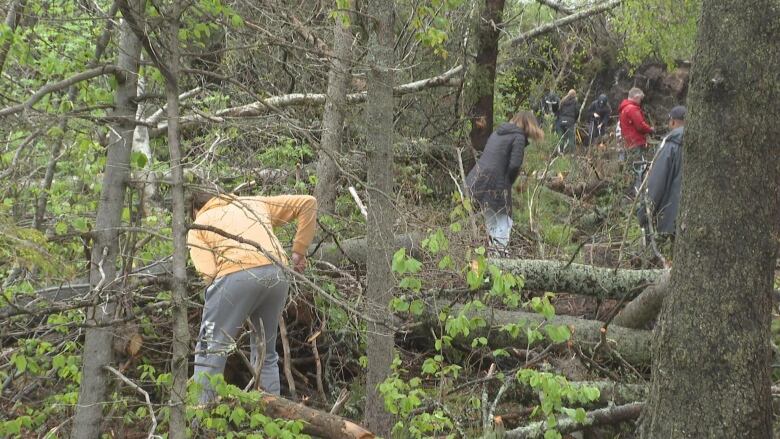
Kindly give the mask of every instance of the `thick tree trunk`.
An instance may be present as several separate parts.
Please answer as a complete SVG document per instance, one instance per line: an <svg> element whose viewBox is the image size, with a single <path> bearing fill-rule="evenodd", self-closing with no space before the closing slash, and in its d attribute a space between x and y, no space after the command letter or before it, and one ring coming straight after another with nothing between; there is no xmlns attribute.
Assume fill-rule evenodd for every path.
<svg viewBox="0 0 780 439"><path fill-rule="evenodd" d="M169 74L165 79L167 104L168 128L168 140L170 156L172 202L173 270L171 294L173 309L173 333L171 367L172 376L170 424L169 432L172 439L184 439L186 431L186 416L185 412L187 395L188 363L190 338L187 309L187 256L188 252L186 240L187 228L186 217L189 213L185 200L182 155L179 132L179 95L178 76L180 68L179 57L179 17L183 11L181 1L175 1L170 12L168 35L168 48L169 54L167 67Z"/></svg>
<svg viewBox="0 0 780 439"><path fill-rule="evenodd" d="M393 186L393 133L394 27L395 1L381 0L369 0L368 13L373 25L368 44L369 80L366 126L370 127L367 137L367 198L368 204L367 231L367 246L373 251L367 259L367 286L368 312L377 316L386 316L395 283L391 268L394 238L393 231L395 214L392 202ZM377 387L389 376L393 353L394 342L392 332L386 327L375 324L367 324L367 353L368 361L365 416L367 428L380 436L389 437L394 420L384 407L384 399Z"/></svg>
<svg viewBox="0 0 780 439"><path fill-rule="evenodd" d="M774 233L779 215L780 169L777 141L780 135L776 109L780 96L780 0L752 0L739 3L721 0L703 0L689 96L689 120L684 147L683 186L670 293L665 299L653 341L653 372L650 394L642 421L641 438L772 438L770 343L771 297L777 245Z"/></svg>
<svg viewBox="0 0 780 439"><path fill-rule="evenodd" d="M344 120L347 105L346 96L351 77L350 73L352 36L349 26L344 24L336 17L333 27L333 56L328 78L327 97L323 115L323 130L318 157L317 170L317 182L315 193L320 211L332 215L335 211L335 202L337 195L337 183L340 172L335 161L341 152L341 144Z"/></svg>
<svg viewBox="0 0 780 439"><path fill-rule="evenodd" d="M468 115L471 121L470 139L473 148L478 151L483 150L488 138L493 130L493 111L494 89L498 51L498 42L500 35L499 25L501 24L505 0L479 0L478 12L475 16L475 22L471 25L475 31L475 47L476 59L470 66L467 85L466 96L469 102Z"/></svg>
<svg viewBox="0 0 780 439"><path fill-rule="evenodd" d="M136 83L141 45L124 19L121 26L121 38L118 54L118 65L121 70L116 76L117 84L114 115L124 119L110 132L107 157L94 232L94 244L91 255L90 282L94 293L101 297L102 304L94 307L87 313L87 322L98 326L87 328L82 353L82 379L73 424L72 439L92 439L100 436L100 426L104 404L107 398L109 378L102 367L112 363L112 328L99 326L114 318L115 304L107 299L116 293L116 262L119 248L117 236L122 214L128 176L135 109ZM133 1L132 7L141 10L137 1Z"/></svg>

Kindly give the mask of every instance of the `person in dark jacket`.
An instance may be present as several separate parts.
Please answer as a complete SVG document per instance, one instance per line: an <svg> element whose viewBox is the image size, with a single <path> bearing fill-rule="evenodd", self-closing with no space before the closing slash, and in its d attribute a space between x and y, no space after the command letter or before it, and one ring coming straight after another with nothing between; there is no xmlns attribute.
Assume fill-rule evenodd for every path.
<svg viewBox="0 0 780 439"><path fill-rule="evenodd" d="M500 252L504 251L508 247L512 223L512 201L511 196L512 186L520 171L528 138L536 141L544 139L544 134L532 112L519 112L508 122L504 123L489 137L483 153L466 178L466 191L483 213L492 247Z"/></svg>
<svg viewBox="0 0 780 439"><path fill-rule="evenodd" d="M682 176L683 137L687 110L684 106L676 106L669 112L669 127L671 131L662 141L650 166L644 185L644 197L640 202L637 214L640 225L647 231L653 225L653 230L659 235L675 236L675 222L678 211L681 192ZM648 223L651 218L652 224Z"/></svg>
<svg viewBox="0 0 780 439"><path fill-rule="evenodd" d="M579 115L579 105L576 94L576 90L571 89L561 101L559 110L557 114L556 125L556 132L562 136L562 144L559 148L559 152L573 152L575 144L574 132L577 119Z"/></svg>
<svg viewBox="0 0 780 439"><path fill-rule="evenodd" d="M611 113L611 108L608 102L608 98L605 94L601 94L597 99L592 102L588 110L590 122L589 141L589 145L593 145L606 131Z"/></svg>

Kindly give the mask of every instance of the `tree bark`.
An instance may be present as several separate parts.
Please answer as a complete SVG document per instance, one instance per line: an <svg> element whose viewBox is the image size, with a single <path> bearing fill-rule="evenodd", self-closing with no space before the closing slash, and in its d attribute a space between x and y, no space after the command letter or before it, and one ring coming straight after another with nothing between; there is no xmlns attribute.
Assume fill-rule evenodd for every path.
<svg viewBox="0 0 780 439"><path fill-rule="evenodd" d="M525 288L532 290L563 292L592 296L600 298L632 298L637 296L644 288L653 283L661 276L664 270L631 270L604 268L572 263L568 264L560 261L507 259L490 259L490 263L507 272L517 275L522 275L525 279Z"/></svg>
<svg viewBox="0 0 780 439"><path fill-rule="evenodd" d="M188 252L186 239L188 211L185 200L182 155L179 132L179 94L178 77L180 69L179 20L183 10L182 1L174 1L168 19L168 49L169 53L167 71L171 74L165 78L168 124L168 140L170 157L172 204L173 270L171 294L173 310L173 332L171 366L172 376L170 424L169 432L172 439L184 439L186 435L186 407L188 372L188 363L190 339L187 308L187 258Z"/></svg>
<svg viewBox="0 0 780 439"><path fill-rule="evenodd" d="M391 268L394 236L393 231L395 213L392 199L394 178L393 153L393 129L394 33L395 1L381 0L369 0L367 12L373 23L373 30L370 34L368 44L369 82L366 125L371 128L367 131L367 246L373 251L366 261L367 269L367 294L369 313L379 317L386 316L395 284L395 280ZM394 422L392 416L384 409L384 399L377 387L389 376L394 350L393 332L381 325L369 323L367 327L367 356L368 360L365 416L367 428L380 436L389 437Z"/></svg>
<svg viewBox="0 0 780 439"><path fill-rule="evenodd" d="M263 394L263 400L265 407L264 414L270 417L305 421L303 432L318 437L338 439L342 438L351 439L371 439L376 436L366 429L350 421L335 415L313 409L270 394Z"/></svg>
<svg viewBox="0 0 780 439"><path fill-rule="evenodd" d="M335 202L337 195L339 170L335 161L340 154L344 120L347 105L346 96L350 81L351 48L353 39L349 27L336 17L333 25L334 55L331 59L331 66L328 78L327 97L323 115L323 131L320 144L317 167L317 184L315 188L315 197L318 201L318 205L321 212L331 214L335 213Z"/></svg>
<svg viewBox="0 0 780 439"><path fill-rule="evenodd" d="M664 301L653 341L653 362L651 388L641 427L641 438L772 438L772 424L770 346L771 297L776 257L776 226L780 211L780 156L776 153L780 129L776 119L780 79L780 0L751 0L737 4L722 0L703 0L688 98L689 108L683 167L684 178L670 293Z"/></svg>
<svg viewBox="0 0 780 439"><path fill-rule="evenodd" d="M656 283L648 287L638 296L624 307L612 320L612 324L630 328L644 328L658 316L664 299L668 293L670 286L670 273L667 272L661 275Z"/></svg>
<svg viewBox="0 0 780 439"><path fill-rule="evenodd" d="M512 311L496 309L487 309L480 311L471 311L466 314L469 318L482 317L487 323L486 327L473 329L468 338L486 337L491 348L502 348L522 346L527 346L528 340L524 331L520 331L519 336L513 337L508 331L498 330L505 325L523 322L532 327L536 327L545 323L544 317L540 314L520 311ZM608 354L611 349L619 354L623 359L633 365L640 366L646 366L650 364L650 351L651 335L650 331L629 329L616 326L610 326L606 335L609 346L602 346L606 349L594 354ZM586 352L590 352L601 342L601 329L604 323L599 321L559 315L546 322L553 325L566 325L572 332L571 343ZM438 316L443 307L432 306L426 314L425 336L430 337L430 327L439 328ZM462 305L454 305L451 314L456 314L462 309ZM548 339L535 342L532 346L550 344Z"/></svg>
<svg viewBox="0 0 780 439"><path fill-rule="evenodd" d="M119 249L116 231L120 225L129 171L129 164L134 124L136 85L140 44L124 19L121 26L121 38L118 53L118 68L114 115L121 118L116 127L110 131L107 157L94 232L94 246L91 254L90 281L94 294L107 298L115 294L116 264ZM102 409L107 397L109 378L102 367L110 364L113 358L112 342L113 336L111 328L98 326L103 322L111 320L115 311L114 302L103 299L104 304L93 307L87 315L87 322L99 325L86 329L84 345L82 351L82 377L71 436L75 439L92 439L100 436L100 426L102 418ZM137 0L132 3L136 10L142 10Z"/></svg>
<svg viewBox="0 0 780 439"><path fill-rule="evenodd" d="M470 65L466 93L467 98L471 103L468 110L468 115L471 121L470 139L473 148L478 151L482 151L493 129L493 111L494 89L498 51L498 44L505 0L479 0L479 11L475 16L475 21L472 25L474 29L476 43L474 49L476 56L475 62Z"/></svg>
<svg viewBox="0 0 780 439"><path fill-rule="evenodd" d="M579 423L570 418L560 419L556 428L557 431L564 434L582 430L591 427L603 425L611 425L634 420L638 418L644 406L643 402L635 402L624 405L609 407L592 411L586 414L586 419L584 423ZM546 425L546 421L542 421L533 423L529 425L517 428L506 432L504 436L507 439L540 439L545 437Z"/></svg>

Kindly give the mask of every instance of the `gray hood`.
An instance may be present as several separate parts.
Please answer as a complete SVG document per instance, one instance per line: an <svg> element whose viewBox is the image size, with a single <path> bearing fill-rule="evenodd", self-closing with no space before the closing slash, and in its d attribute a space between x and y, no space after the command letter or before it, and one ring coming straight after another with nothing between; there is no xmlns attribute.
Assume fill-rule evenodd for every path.
<svg viewBox="0 0 780 439"><path fill-rule="evenodd" d="M519 134L524 134L522 130L518 126L514 124L509 122L504 122L506 123L501 124L496 131L496 134L500 135Z"/></svg>

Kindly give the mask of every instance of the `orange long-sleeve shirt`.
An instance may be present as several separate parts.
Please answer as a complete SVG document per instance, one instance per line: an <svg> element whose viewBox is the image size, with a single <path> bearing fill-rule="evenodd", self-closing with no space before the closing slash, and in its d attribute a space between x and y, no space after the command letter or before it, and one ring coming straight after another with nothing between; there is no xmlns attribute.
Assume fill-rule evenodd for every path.
<svg viewBox="0 0 780 439"><path fill-rule="evenodd" d="M263 251L248 243L242 243L211 231L193 229L189 231L187 241L194 266L208 282L231 273L255 267L271 264L276 260L281 263L287 263L287 255L278 239L273 232L273 228L297 219L297 230L293 243L292 251L304 255L313 238L315 232L317 203L315 197L304 195L265 196L221 196L210 199L197 214L194 223L199 225L210 226L259 244Z"/></svg>

